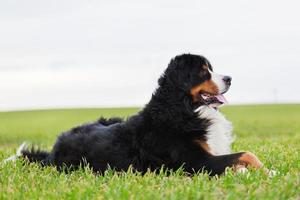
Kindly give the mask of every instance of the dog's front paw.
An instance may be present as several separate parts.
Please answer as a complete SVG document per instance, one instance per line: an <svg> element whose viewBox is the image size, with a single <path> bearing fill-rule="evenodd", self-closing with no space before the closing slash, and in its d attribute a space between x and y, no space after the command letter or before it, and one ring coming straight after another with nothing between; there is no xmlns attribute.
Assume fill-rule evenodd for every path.
<svg viewBox="0 0 300 200"><path fill-rule="evenodd" d="M244 165L235 165L233 169L233 171L237 173L246 174L248 171L247 167Z"/></svg>
<svg viewBox="0 0 300 200"><path fill-rule="evenodd" d="M271 170L266 168L265 171L265 172L270 178L274 177L279 174L278 171L274 170Z"/></svg>

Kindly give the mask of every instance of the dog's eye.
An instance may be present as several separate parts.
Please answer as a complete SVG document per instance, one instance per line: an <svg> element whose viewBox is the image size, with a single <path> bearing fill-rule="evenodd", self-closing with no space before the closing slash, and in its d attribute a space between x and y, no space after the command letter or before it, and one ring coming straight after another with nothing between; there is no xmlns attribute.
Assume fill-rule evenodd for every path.
<svg viewBox="0 0 300 200"><path fill-rule="evenodd" d="M211 74L208 69L205 69L201 70L199 74L199 78L203 81L204 80L209 80L211 78Z"/></svg>
<svg viewBox="0 0 300 200"><path fill-rule="evenodd" d="M202 72L201 74L202 76L206 76L210 73L206 70Z"/></svg>

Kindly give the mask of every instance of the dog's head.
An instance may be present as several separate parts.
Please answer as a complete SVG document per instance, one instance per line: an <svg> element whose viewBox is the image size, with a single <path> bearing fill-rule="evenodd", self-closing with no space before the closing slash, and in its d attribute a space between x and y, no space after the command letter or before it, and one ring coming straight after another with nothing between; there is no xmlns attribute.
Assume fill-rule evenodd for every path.
<svg viewBox="0 0 300 200"><path fill-rule="evenodd" d="M165 73L159 80L159 85L162 86L165 84L171 85L181 91L184 90L186 94L190 95L193 102L202 105L207 105L215 108L227 102L223 95L225 93L229 90L231 83L231 76L220 75L213 72L213 69L209 61L203 56L187 54L182 54L184 55L177 56L171 60Z"/></svg>

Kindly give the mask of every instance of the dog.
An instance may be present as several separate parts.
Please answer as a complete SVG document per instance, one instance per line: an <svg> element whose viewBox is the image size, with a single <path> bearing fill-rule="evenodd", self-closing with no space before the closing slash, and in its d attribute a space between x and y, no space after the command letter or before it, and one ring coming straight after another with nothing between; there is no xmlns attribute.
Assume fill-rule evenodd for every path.
<svg viewBox="0 0 300 200"><path fill-rule="evenodd" d="M141 111L125 120L118 118L112 118L108 119L102 118L95 122L82 125L61 134L50 152L27 147L23 144L19 149L17 154L7 160L13 160L19 157L24 157L30 162L36 162L44 166L56 166L58 170L69 169L75 170L85 165L89 165L95 172L102 173L108 168L112 168L118 171L125 171L131 166L134 170L144 173L149 170L154 171L162 167L174 170L181 168L187 173L208 172L211 176L223 174L228 167L236 171L243 171L250 167L256 169L262 168L263 164L253 153L249 152L232 153L230 147L233 140L231 123L219 112L218 107L226 103L224 94L230 89L232 77L216 74L210 62L204 56L189 54L183 54L175 57L169 63L167 68L158 80L158 86L152 95L151 99Z"/></svg>

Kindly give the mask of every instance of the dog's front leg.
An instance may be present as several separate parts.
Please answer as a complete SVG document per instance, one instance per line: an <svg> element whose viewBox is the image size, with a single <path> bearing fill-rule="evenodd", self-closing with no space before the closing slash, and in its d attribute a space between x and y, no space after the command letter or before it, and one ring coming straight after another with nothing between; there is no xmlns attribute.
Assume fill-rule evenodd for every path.
<svg viewBox="0 0 300 200"><path fill-rule="evenodd" d="M257 156L250 152L239 152L241 153L227 154L229 155L214 156L212 155L208 157L201 163L202 169L206 170L206 171L210 172L210 175L218 175L223 174L228 167L232 167L234 171L242 171L247 168L250 167L250 168L259 169L263 167L263 163L259 160Z"/></svg>

